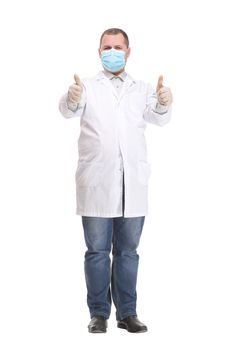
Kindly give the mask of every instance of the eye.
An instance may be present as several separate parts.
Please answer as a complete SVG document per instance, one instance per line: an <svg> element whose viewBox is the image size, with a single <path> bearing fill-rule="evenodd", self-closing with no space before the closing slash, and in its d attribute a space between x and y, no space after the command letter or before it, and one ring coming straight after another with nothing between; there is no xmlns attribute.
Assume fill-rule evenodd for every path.
<svg viewBox="0 0 233 350"><path fill-rule="evenodd" d="M109 46L105 46L104 45L103 50L109 50L113 47Z"/></svg>
<svg viewBox="0 0 233 350"><path fill-rule="evenodd" d="M122 47L120 46L115 46L115 49L118 50L122 50Z"/></svg>

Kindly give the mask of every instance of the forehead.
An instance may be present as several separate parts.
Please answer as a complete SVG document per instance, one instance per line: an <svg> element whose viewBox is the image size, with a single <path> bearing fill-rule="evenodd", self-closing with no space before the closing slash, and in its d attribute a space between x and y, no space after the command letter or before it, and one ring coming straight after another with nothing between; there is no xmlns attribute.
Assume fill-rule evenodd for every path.
<svg viewBox="0 0 233 350"><path fill-rule="evenodd" d="M119 34L111 35L105 34L102 39L101 44L101 46L108 45L112 45L110 46L117 45L122 45L126 46L125 40L124 36L120 33Z"/></svg>

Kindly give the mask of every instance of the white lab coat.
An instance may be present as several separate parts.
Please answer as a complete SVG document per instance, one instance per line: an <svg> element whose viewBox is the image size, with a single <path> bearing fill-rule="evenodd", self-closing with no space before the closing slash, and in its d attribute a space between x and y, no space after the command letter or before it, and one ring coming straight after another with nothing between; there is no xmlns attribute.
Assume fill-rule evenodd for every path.
<svg viewBox="0 0 233 350"><path fill-rule="evenodd" d="M135 81L128 74L119 95L104 73L100 72L96 77L82 80L83 86L83 94L77 110L73 113L66 104L67 94L61 98L59 107L62 114L65 118L80 117L80 135L78 141L79 160L75 176L76 180L76 195L77 203L76 214L84 216L107 217L119 217L123 215L129 217L145 216L148 212L148 181L151 171L147 158L147 152L144 132L147 122L162 126L170 120L171 108L164 114L155 113L157 98L155 89L150 85L142 81ZM122 190L123 172L124 170L125 202L124 214L122 208Z"/></svg>

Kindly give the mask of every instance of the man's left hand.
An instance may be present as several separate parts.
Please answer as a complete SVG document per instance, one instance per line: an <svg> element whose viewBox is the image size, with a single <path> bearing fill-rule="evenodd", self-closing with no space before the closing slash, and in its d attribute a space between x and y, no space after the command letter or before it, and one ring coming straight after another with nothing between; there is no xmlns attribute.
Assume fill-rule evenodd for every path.
<svg viewBox="0 0 233 350"><path fill-rule="evenodd" d="M170 88L163 86L163 77L161 74L158 80L156 91L157 92L158 100L159 104L165 106L170 106L172 103L173 99L172 94Z"/></svg>

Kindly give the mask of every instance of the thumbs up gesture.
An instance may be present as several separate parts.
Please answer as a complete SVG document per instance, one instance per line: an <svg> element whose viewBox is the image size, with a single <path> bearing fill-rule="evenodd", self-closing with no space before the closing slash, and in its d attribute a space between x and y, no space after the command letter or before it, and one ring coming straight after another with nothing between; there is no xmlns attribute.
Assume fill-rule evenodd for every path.
<svg viewBox="0 0 233 350"><path fill-rule="evenodd" d="M72 103L73 104L78 104L80 102L82 94L83 89L81 81L78 75L76 73L74 76L75 83L69 87L68 94L68 102Z"/></svg>
<svg viewBox="0 0 233 350"><path fill-rule="evenodd" d="M171 105L173 99L172 94L170 88L166 87L163 86L163 77L164 76L160 75L158 81L156 90L158 98L158 101L160 105L169 106Z"/></svg>

